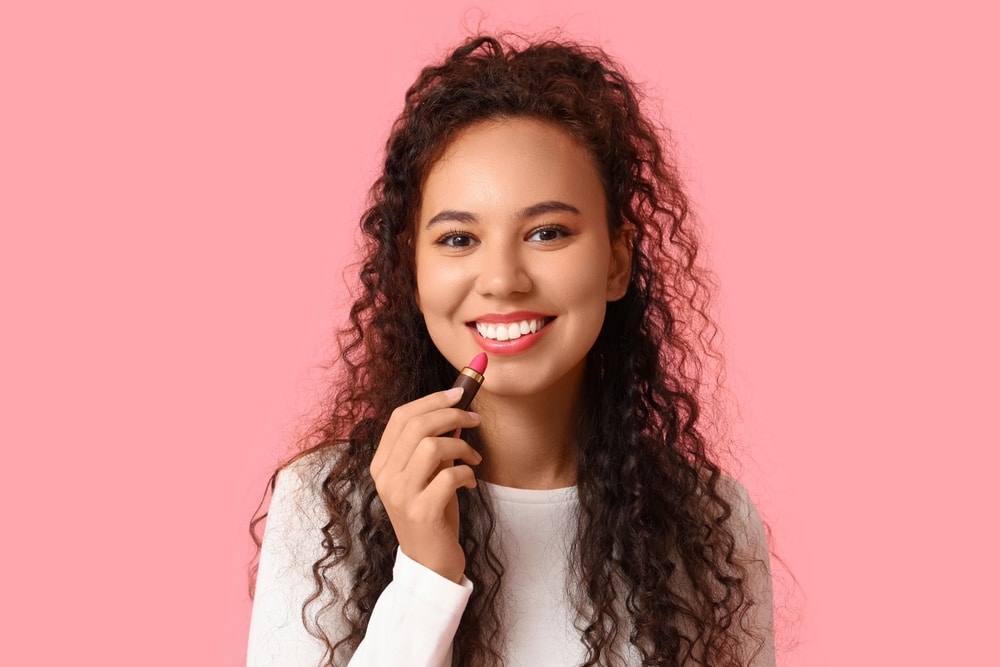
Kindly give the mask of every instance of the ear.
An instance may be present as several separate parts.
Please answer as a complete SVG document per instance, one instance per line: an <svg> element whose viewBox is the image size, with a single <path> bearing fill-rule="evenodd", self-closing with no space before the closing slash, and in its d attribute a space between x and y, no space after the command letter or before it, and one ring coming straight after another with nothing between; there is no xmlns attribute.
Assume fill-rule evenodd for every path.
<svg viewBox="0 0 1000 667"><path fill-rule="evenodd" d="M611 238L611 258L608 275L606 300L610 302L620 300L625 294L630 282L632 266L633 238L630 227L623 227Z"/></svg>

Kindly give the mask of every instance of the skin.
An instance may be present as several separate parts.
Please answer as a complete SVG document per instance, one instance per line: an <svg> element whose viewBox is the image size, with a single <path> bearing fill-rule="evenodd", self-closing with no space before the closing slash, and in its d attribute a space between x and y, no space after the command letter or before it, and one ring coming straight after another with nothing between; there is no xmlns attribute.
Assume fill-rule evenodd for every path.
<svg viewBox="0 0 1000 667"><path fill-rule="evenodd" d="M463 577L465 558L458 541L457 488L476 486L476 475L470 466L477 464L480 478L502 485L526 488L557 488L575 484L576 448L570 437L583 381L585 359L603 324L607 302L623 297L628 284L630 259L627 241L609 236L604 189L591 155L560 127L530 118L488 120L459 133L428 173L416 222L415 244L417 300L434 344L457 369L483 350L489 355L487 378L474 403L476 413L454 409L459 392L438 392L399 407L390 419L370 468L404 554L457 583ZM484 340L473 323L509 320L511 312L546 323L540 331L508 342ZM458 438L439 435L479 426L482 455Z"/></svg>

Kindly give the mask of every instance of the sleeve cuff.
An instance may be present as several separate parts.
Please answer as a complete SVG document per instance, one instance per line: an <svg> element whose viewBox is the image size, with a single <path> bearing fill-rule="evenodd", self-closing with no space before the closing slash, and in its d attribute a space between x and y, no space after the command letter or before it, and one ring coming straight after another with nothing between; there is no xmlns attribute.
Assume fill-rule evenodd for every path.
<svg viewBox="0 0 1000 667"><path fill-rule="evenodd" d="M391 665L403 664L422 667L440 667L450 664L451 645L473 589L472 583L465 577L457 584L416 562L397 549L392 580L380 597L373 610L366 635L350 665Z"/></svg>
<svg viewBox="0 0 1000 667"><path fill-rule="evenodd" d="M460 606L459 617L470 597L473 589L472 582L464 575L459 583L455 583L408 557L401 549L397 549L397 553L393 571L393 581L398 584L404 593L415 600L426 601L444 609Z"/></svg>

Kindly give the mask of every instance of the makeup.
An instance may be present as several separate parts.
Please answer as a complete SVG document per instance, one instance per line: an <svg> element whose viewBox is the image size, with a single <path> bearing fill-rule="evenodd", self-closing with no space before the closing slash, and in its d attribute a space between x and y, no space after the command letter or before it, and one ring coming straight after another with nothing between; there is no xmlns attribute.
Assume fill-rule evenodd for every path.
<svg viewBox="0 0 1000 667"><path fill-rule="evenodd" d="M509 313L493 313L481 315L467 325L476 343L487 353L498 355L510 355L522 353L536 344L548 333L548 327L556 318L550 315L531 311L518 311Z"/></svg>
<svg viewBox="0 0 1000 667"><path fill-rule="evenodd" d="M485 353L478 353L461 372L452 387L462 387L464 391L460 400L454 407L464 410L468 409L472 401L484 380L484 372L487 366L488 360Z"/></svg>

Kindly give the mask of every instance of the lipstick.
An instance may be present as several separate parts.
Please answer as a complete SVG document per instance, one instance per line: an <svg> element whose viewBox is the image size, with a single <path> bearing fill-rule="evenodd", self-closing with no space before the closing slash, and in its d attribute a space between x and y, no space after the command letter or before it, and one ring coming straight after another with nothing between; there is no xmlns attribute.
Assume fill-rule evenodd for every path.
<svg viewBox="0 0 1000 667"><path fill-rule="evenodd" d="M464 391L460 400L454 407L464 410L467 410L482 384L484 380L484 372L487 366L488 360L485 353L478 353L461 372L452 387L462 387Z"/></svg>

